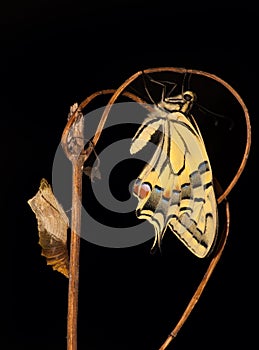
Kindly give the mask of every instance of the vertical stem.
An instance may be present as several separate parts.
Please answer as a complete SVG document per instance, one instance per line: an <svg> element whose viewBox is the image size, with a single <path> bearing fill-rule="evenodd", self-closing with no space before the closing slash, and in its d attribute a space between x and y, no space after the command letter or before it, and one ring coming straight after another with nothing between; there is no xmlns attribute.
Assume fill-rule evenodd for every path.
<svg viewBox="0 0 259 350"><path fill-rule="evenodd" d="M69 283L68 298L67 330L67 350L77 350L77 326L78 304L78 297L79 275L79 262L80 242L81 220L81 210L82 188L82 165L79 159L77 162L73 162L73 166L72 199L72 207L71 230L70 257Z"/></svg>

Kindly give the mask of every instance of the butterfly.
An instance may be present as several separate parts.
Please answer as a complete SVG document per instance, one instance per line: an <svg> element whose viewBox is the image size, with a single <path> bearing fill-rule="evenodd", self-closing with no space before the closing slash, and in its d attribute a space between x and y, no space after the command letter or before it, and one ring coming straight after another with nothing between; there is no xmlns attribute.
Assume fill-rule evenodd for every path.
<svg viewBox="0 0 259 350"><path fill-rule="evenodd" d="M135 154L144 148L153 138L157 139L156 149L152 157L136 180L133 186L133 193L138 199L136 214L139 219L146 219L154 226L155 238L152 249L158 244L159 248L167 228L169 228L192 253L200 258L207 256L213 249L217 235L218 227L218 221L217 204L213 184L213 177L210 162L201 133L191 114L191 109L197 98L196 94L192 91L186 90L175 96L163 97L160 102L153 106L153 110L145 119L133 138L130 149L130 154Z"/></svg>

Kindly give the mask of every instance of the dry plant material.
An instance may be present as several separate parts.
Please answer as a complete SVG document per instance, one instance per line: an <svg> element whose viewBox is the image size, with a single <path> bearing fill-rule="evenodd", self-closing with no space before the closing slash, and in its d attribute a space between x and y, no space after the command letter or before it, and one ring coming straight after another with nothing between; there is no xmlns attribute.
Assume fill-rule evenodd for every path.
<svg viewBox="0 0 259 350"><path fill-rule="evenodd" d="M202 245L191 244L190 237L186 240L181 236L183 241L196 256L203 257L211 250L210 261L207 269L201 281L178 322L166 339L159 350L165 350L186 321L200 297L222 254L229 233L230 213L227 197L237 182L246 165L251 143L251 129L248 111L243 101L237 92L225 81L213 74L197 70L169 67L159 67L137 72L131 76L117 89L109 89L95 92L84 100L79 106L75 104L71 107L67 123L62 134L61 143L67 158L71 161L73 173L72 180L72 209L70 255L70 265L68 274L68 255L66 247L66 234L68 226L68 220L62 208L54 196L46 180L42 180L39 192L28 202L35 213L38 221L39 234L42 253L47 259L47 263L57 270L69 277L67 334L67 350L77 350L77 327L80 241L81 221L82 179L83 172L93 180L101 176L99 169L99 158L95 168L84 167L84 163L95 149L113 104L114 104L120 95L126 96L131 100L141 105L153 114L155 107L148 105L139 97L125 90L141 75L164 72L198 75L212 79L226 88L235 98L243 109L246 126L246 144L243 156L235 175L224 190L214 177L216 198L213 198L213 204L204 211L213 216L212 224L213 232L208 244L201 252ZM84 149L83 129L84 123L83 109L93 100L97 97L106 94L111 96L105 108L93 138L89 143L88 148ZM203 179L212 183L212 176L207 155L197 126L193 119L194 127L183 119L180 126L186 125L188 129L183 129L177 134L183 145L189 131L195 134L200 145L196 152L199 156L194 167L209 175ZM159 177L151 173L153 168L148 165L143 170L139 177L140 182L135 184L135 189L140 201L139 207L144 208L146 197L141 199L141 194L147 194L147 188L142 186L151 175L152 187L159 186ZM154 130L147 129L145 134L145 125L149 124L151 120L145 120L140 128L140 132L133 139L132 153L136 153L145 146ZM225 223L215 249L211 249L215 234L216 206L222 203L225 207ZM170 101L163 98L159 104L170 110ZM191 96L182 94L179 98L183 98L186 107ZM186 179L193 170L186 162ZM150 213L143 211L143 215L154 215L157 207L153 207ZM153 163L159 164L161 159L156 155ZM187 201L191 199L189 186L187 190ZM194 189L199 181L196 177L192 185ZM206 200L211 201L211 195L206 191ZM185 178L180 180L180 185L187 182ZM184 117L185 110L180 110L181 117ZM159 230L157 236L159 242L161 232ZM178 160L182 157L179 151ZM197 231L193 236L197 238ZM194 151L193 158L197 157ZM174 137L170 137L174 143ZM177 102L173 101L175 107ZM194 163L190 159L190 164ZM158 128L158 124L154 129Z"/></svg>
<svg viewBox="0 0 259 350"><path fill-rule="evenodd" d="M67 244L67 230L69 226L69 221L65 212L60 204L55 197L49 184L46 179L42 178L39 189L35 196L28 201L28 203L35 214L38 224L39 243L42 249L42 254L46 259L48 265L52 266L53 270L56 270L64 275L68 278L69 262Z"/></svg>
<svg viewBox="0 0 259 350"><path fill-rule="evenodd" d="M152 114L153 107L147 107L146 102L142 100L137 96L126 91L127 87L143 74L147 74L163 72L171 72L183 74L190 74L203 76L213 80L225 87L235 98L242 108L244 115L246 126L246 144L243 156L235 175L226 188L222 189L220 185L214 177L213 180L217 185L217 197L216 199L217 205L223 203L225 207L225 224L219 237L219 241L216 248L211 253L211 259L207 269L201 281L189 302L178 322L162 345L159 350L165 350L178 333L188 318L194 307L197 303L223 252L229 231L230 219L230 213L229 204L227 200L227 196L231 191L237 182L245 167L249 153L251 144L251 129L249 113L245 104L237 92L226 82L224 80L213 74L197 70L171 67L161 67L157 68L152 68L137 72L131 76L116 90L105 90L96 92L91 95L80 104L81 111L85 107L95 98L103 94L110 94L112 95L105 108L94 136L91 142L91 147L88 148L85 153L85 160L87 160L97 143L99 139L113 104L114 104L120 95L128 96L132 100L143 105L144 108L151 110ZM200 254L195 249L194 253L201 257L206 255L208 250L204 253ZM144 176L149 176L150 173L144 169ZM70 122L71 123L75 116L72 116ZM143 130L143 126L139 129ZM215 213L215 209L211 211ZM150 133L146 136L149 137ZM142 148L138 146L137 148Z"/></svg>
<svg viewBox="0 0 259 350"><path fill-rule="evenodd" d="M83 167L86 156L84 150L84 118L80 108L76 102L70 109L70 111L67 124L63 132L61 143L64 151L67 157L72 163L72 204L71 227L70 256L69 281L68 292L68 303L67 326L67 350L77 350L77 325L78 303L79 273L80 236L81 232L81 219L82 197L82 183Z"/></svg>

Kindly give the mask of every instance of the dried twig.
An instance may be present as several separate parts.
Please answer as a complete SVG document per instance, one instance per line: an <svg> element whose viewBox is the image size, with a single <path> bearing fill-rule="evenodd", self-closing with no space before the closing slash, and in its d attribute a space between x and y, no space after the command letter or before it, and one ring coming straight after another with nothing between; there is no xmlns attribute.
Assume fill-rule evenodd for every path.
<svg viewBox="0 0 259 350"><path fill-rule="evenodd" d="M81 225L81 213L82 191L82 174L84 170L83 164L94 150L94 145L91 141L88 148L84 151L84 120L82 110L84 108L96 97L102 95L114 93L115 89L109 89L107 90L99 91L91 95L81 103L79 108L77 104L71 107L69 118L62 135L61 142L64 151L70 161L71 161L73 170L72 183L72 207L71 230L70 257L69 282L68 301L67 326L67 350L77 350L77 327L78 305L79 270L80 241ZM123 95L130 97L139 102L144 103L139 97L125 91ZM100 133L100 126L97 130L95 135Z"/></svg>
<svg viewBox="0 0 259 350"><path fill-rule="evenodd" d="M213 258L212 258L208 267L200 283L188 304L182 315L180 319L169 335L165 341L159 349L160 350L165 350L171 342L177 335L191 313L201 296L203 291L209 280L216 266L219 261L224 249L227 239L229 232L230 220L230 216L229 203L225 198L225 214L226 216L225 225L219 241L217 249L215 251ZM216 183L217 187L220 187L218 183Z"/></svg>
<svg viewBox="0 0 259 350"><path fill-rule="evenodd" d="M146 108L146 102L135 95L130 93L125 90L133 81L143 74L143 71L139 71L126 80L117 90L111 89L96 92L83 101L80 106L72 109L69 119L63 133L61 142L67 157L71 160L73 168L73 183L71 237L70 260L68 305L67 350L76 350L77 346L77 321L78 299L79 267L80 233L81 211L82 185L82 177L83 165L94 149L99 139L112 106L120 95L127 96L134 101L141 104ZM226 213L226 222L219 245L202 280L179 321L162 346L159 350L164 350L169 344L179 331L187 319L200 297L212 273L222 254L228 235L230 218L229 205L226 198L238 180L245 167L250 149L251 141L251 129L249 115L246 107L243 101L236 91L227 83L223 80L215 75L197 70L169 67L163 67L161 68L152 68L144 70L145 74L162 72L189 73L204 76L214 80L221 84L232 93L243 109L246 123L246 129L247 135L245 151L239 167L233 179L224 191L222 190L220 195L217 200L219 205L225 199ZM105 108L99 123L95 134L88 148L84 151L83 138L83 120L82 111L95 97L106 94L112 94L110 99Z"/></svg>
<svg viewBox="0 0 259 350"><path fill-rule="evenodd" d="M81 230L81 211L82 189L82 171L85 158L84 151L83 130L84 126L83 115L77 105L76 103L71 109L68 122L70 128L66 127L62 136L62 145L68 158L69 158L72 164L72 205L71 228L70 257L68 302L67 325L67 350L77 350L77 326L78 304L79 269L80 238ZM73 121L71 124L71 118L73 114Z"/></svg>
<svg viewBox="0 0 259 350"><path fill-rule="evenodd" d="M144 73L147 74L152 73L167 72L171 72L185 74L187 73L195 75L200 75L216 81L220 84L224 86L235 98L243 109L246 125L246 144L243 156L240 164L237 170L236 174L230 183L218 199L219 204L229 194L237 182L243 171L245 167L248 157L250 151L251 141L251 128L250 119L247 107L241 97L234 88L225 81L217 76L213 74L206 72L198 70L181 68L169 67L161 67L157 68L151 68L140 71L134 74L130 77L114 92L107 105L104 111L101 119L95 136L93 140L94 146L98 140L112 106L121 94L122 95L126 93L125 89L132 83L140 76ZM132 96L134 101L139 102Z"/></svg>

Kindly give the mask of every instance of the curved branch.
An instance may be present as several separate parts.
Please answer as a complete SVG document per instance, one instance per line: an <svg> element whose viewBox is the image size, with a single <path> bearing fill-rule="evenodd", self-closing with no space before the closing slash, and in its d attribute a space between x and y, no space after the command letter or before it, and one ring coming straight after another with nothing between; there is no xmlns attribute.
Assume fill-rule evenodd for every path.
<svg viewBox="0 0 259 350"><path fill-rule="evenodd" d="M159 349L160 350L165 350L170 343L177 335L191 313L201 296L203 291L209 280L216 266L220 259L224 249L228 236L229 232L230 220L230 213L229 204L225 198L225 203L226 219L224 228L219 242L218 247L202 279L186 308L177 324L170 333L165 341Z"/></svg>
<svg viewBox="0 0 259 350"><path fill-rule="evenodd" d="M112 106L120 95L126 96L138 103L143 105L145 108L150 109L146 102L137 96L126 91L125 89L143 73L173 72L178 73L187 73L205 76L218 82L231 92L243 109L246 125L246 144L242 160L238 169L233 179L224 191L221 191L221 193L217 200L218 204L225 200L226 218L225 226L217 249L201 282L186 308L179 321L162 346L159 350L164 350L175 337L189 316L200 297L205 287L221 256L228 236L229 230L230 216L229 205L226 198L237 182L245 167L249 153L251 144L251 128L249 114L247 108L238 93L230 85L220 78L212 74L198 70L169 67L162 67L158 68L150 68L136 73L131 76L117 89L110 89L98 91L87 97L71 115L66 125L62 135L61 141L64 151L70 160L71 153L68 147L69 134L71 129L76 122L79 115L82 116L81 111L97 96L108 94L112 94L112 95L105 108L90 146L85 151L82 147L81 154L81 159L85 161L89 156L93 150L99 139ZM81 165L79 168L76 160L73 166L77 167L78 171L76 179L81 176ZM78 265L76 270L78 274ZM73 337L75 340L75 336L73 333ZM77 311L73 314L76 315Z"/></svg>
<svg viewBox="0 0 259 350"><path fill-rule="evenodd" d="M148 73L171 72L180 73L184 74L187 73L199 75L207 77L216 81L225 87L236 99L241 106L243 110L245 118L246 126L246 144L243 156L239 167L234 177L230 183L220 196L218 199L218 203L221 203L224 198L229 194L237 182L241 175L245 167L248 157L250 151L251 141L251 128L250 119L247 107L242 99L235 89L229 85L226 81L213 74L198 70L181 68L171 67L161 67L157 68L151 68L140 71L134 74L130 77L114 92L107 105L104 111L98 126L98 132L95 136L93 140L94 146L98 141L107 118L112 106L120 95L124 94L124 90L135 80L143 73L150 74Z"/></svg>
<svg viewBox="0 0 259 350"><path fill-rule="evenodd" d="M75 122L77 118L79 113L94 99L98 96L109 94L114 94L118 90L114 89L108 89L104 90L101 90L94 93L89 96L83 101L80 104L77 109L73 112L68 121L63 131L61 139L61 143L64 151L68 158L70 157L70 152L68 148L68 143L67 141L70 130L72 126ZM94 137L89 148L85 151L84 156L85 162L90 155L98 141L102 131L107 118L108 114L104 116L103 115L96 130L95 136ZM124 90L121 94L124 96L128 97L134 101L142 105L149 110L152 110L146 103L146 102L139 97L134 94ZM107 106L109 106L110 101Z"/></svg>

